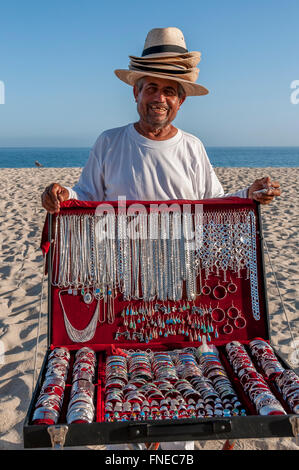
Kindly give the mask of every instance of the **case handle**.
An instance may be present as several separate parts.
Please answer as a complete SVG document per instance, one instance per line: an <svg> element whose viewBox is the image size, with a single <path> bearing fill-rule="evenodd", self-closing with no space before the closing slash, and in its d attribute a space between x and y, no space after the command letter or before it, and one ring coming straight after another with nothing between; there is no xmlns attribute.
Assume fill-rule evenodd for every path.
<svg viewBox="0 0 299 470"><path fill-rule="evenodd" d="M158 425L145 423L131 424L129 427L129 434L130 438L154 438L159 440L170 433L172 437L184 435L185 437L195 438L201 435L208 435L225 433L229 433L231 430L231 420L214 420L212 421L208 421L192 423L185 423L181 424L177 423L173 423Z"/></svg>

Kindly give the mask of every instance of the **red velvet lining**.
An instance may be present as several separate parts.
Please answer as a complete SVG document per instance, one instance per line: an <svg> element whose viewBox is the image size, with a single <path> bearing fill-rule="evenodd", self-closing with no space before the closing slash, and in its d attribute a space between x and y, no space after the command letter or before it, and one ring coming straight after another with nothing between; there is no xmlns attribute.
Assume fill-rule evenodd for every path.
<svg viewBox="0 0 299 470"><path fill-rule="evenodd" d="M261 307L261 319L257 321L253 319L251 308L246 301L250 295L248 282L241 279L235 279L240 291L242 290L244 297L237 296L237 294L232 294L219 303L225 312L232 304L242 310L242 316L246 317L247 324L245 328L241 329L234 328L232 334L224 334L222 328L224 324L228 323L233 325L233 321L225 317L225 320L218 324L219 339L213 339L213 343L217 345L223 344L229 341L238 340L242 342L247 341L257 336L266 337L267 331L265 320L265 313ZM115 334L119 327L124 332L125 330L122 324L121 312L127 307L128 303L123 301L120 294L115 300L115 323L111 325L106 323L102 324L98 324L95 335L88 343L93 346L96 345L96 349L101 349L107 345L111 345L114 343L116 347L121 347L126 344L133 345L135 342L129 342L123 339L115 342ZM84 303L82 296L79 294L75 296L62 293L61 297L67 317L75 328L82 329L86 327L92 317L96 307L96 300L88 305ZM58 294L59 288L52 288L52 321L51 336L53 345L64 345L69 347L73 344L69 338L66 331L64 321L63 314ZM196 346L199 342L190 342L186 336L182 335L175 335L156 339L149 342L145 346L168 344L182 344L183 347L189 346ZM203 305L209 308L210 304L210 300L203 299L202 301L195 302L195 305ZM218 301L213 300L212 306L218 306ZM139 301L133 301L131 305L138 305ZM168 304L172 306L172 301Z"/></svg>
<svg viewBox="0 0 299 470"><path fill-rule="evenodd" d="M261 256L259 240L257 236L258 283L259 288L261 319L257 321L253 319L251 306L250 281L245 279L246 273L242 272L242 277L238 278L236 274L227 274L237 286L237 292L233 294L228 294L225 299L219 301L211 296L200 295L194 305L202 305L209 308L211 304L213 308L219 306L227 312L228 308L232 305L240 309L247 322L246 328L240 329L233 327L232 334L224 334L222 328L227 321L232 327L234 321L226 317L224 321L218 324L218 339L212 338L215 344L223 344L232 340L247 341L256 336L268 338L268 331L266 319L266 308L264 302L263 282L261 270ZM236 198L225 198L221 199L213 199L202 201L127 201L127 208L133 203L143 204L148 210L152 204L165 204L169 206L174 203L179 204L191 204L191 211L198 204L202 204L210 209L231 209L250 208L256 211L256 205L252 200ZM89 322L96 307L96 301L89 305L85 304L81 295L74 296L62 293L61 297L67 315L73 326L78 329L83 329ZM96 346L96 349L102 349L106 345L113 344L122 346L126 341L122 338L115 343L115 334L122 323L121 314L123 309L127 307L128 303L123 301L121 293L115 300L115 311L116 319L114 325L99 324L94 337L88 344ZM52 287L51 333L52 344L69 346L73 344L68 337L64 324L63 314L58 295L58 288ZM92 212L101 204L110 204L117 209L118 201L98 203L100 202L66 201L61 208L61 212L69 214L75 212ZM191 342L182 335L177 335L150 341L147 345L178 344L195 346L197 342ZM208 283L212 289L218 284L219 278L215 275L210 275ZM45 224L43 233L42 246L46 248L47 224ZM132 301L131 305L137 306L139 301ZM174 304L169 301L170 306ZM126 328L121 328L122 332ZM133 345L133 341L128 343Z"/></svg>

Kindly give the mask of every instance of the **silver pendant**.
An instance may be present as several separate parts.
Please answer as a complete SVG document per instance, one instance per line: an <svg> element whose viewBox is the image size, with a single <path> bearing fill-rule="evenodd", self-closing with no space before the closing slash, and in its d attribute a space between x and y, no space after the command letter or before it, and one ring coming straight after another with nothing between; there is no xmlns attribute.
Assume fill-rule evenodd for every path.
<svg viewBox="0 0 299 470"><path fill-rule="evenodd" d="M93 300L93 297L91 293L87 292L86 294L85 292L83 299L86 304L90 304Z"/></svg>

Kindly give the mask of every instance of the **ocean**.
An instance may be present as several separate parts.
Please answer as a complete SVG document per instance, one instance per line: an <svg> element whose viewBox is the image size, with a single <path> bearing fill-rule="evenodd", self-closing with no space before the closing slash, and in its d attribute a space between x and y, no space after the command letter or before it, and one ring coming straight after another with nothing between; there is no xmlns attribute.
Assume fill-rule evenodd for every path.
<svg viewBox="0 0 299 470"><path fill-rule="evenodd" d="M246 167L250 168L261 167L299 167L299 147L207 147L206 149L211 162L214 167ZM83 167L88 159L90 149L85 147L83 148L30 147L22 148L12 147L0 148L0 168L28 168L35 167L36 160L45 167Z"/></svg>

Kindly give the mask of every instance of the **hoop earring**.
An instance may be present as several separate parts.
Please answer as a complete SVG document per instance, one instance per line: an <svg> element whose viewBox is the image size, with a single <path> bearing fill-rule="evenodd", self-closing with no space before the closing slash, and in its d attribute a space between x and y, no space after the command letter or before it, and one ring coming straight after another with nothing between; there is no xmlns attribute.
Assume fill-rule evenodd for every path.
<svg viewBox="0 0 299 470"><path fill-rule="evenodd" d="M230 293L236 293L237 289L237 285L230 280L230 282L227 287L227 291Z"/></svg>
<svg viewBox="0 0 299 470"><path fill-rule="evenodd" d="M247 323L246 319L244 317L240 316L236 317L238 318L235 318L234 322L234 326L239 329L241 329L245 328L245 327Z"/></svg>
<svg viewBox="0 0 299 470"><path fill-rule="evenodd" d="M221 323L225 318L225 311L221 308L217 307L212 310L211 315L212 320L216 323Z"/></svg>
<svg viewBox="0 0 299 470"><path fill-rule="evenodd" d="M237 319L240 315L240 312L238 308L233 305L232 306L228 308L227 313L228 317L233 320Z"/></svg>
<svg viewBox="0 0 299 470"><path fill-rule="evenodd" d="M206 281L205 283L202 287L201 292L203 295L210 295L211 291L211 287L206 284Z"/></svg>
<svg viewBox="0 0 299 470"><path fill-rule="evenodd" d="M217 300L221 300L225 298L227 294L227 289L222 285L218 283L213 289L213 295Z"/></svg>
<svg viewBox="0 0 299 470"><path fill-rule="evenodd" d="M233 327L227 322L223 327L223 333L226 334L231 334L233 331Z"/></svg>

